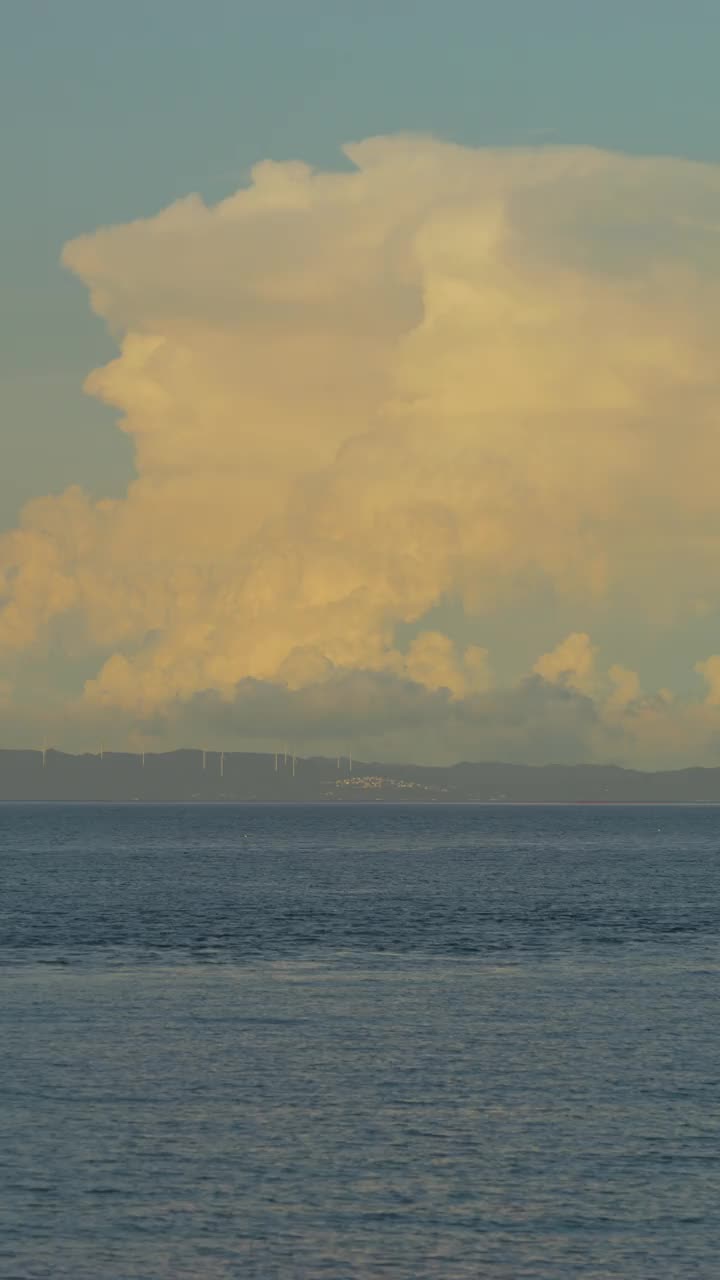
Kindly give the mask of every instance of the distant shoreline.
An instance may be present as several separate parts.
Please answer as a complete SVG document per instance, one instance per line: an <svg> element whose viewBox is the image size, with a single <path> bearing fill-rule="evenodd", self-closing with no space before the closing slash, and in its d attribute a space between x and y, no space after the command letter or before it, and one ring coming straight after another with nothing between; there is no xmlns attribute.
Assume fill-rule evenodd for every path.
<svg viewBox="0 0 720 1280"><path fill-rule="evenodd" d="M608 808L720 808L720 800L632 800L602 801L544 800L540 799L503 801L481 800L401 800L380 798L371 800L322 800L186 799L46 799L0 799L0 807L105 807L284 808L364 809L369 808L482 808Z"/></svg>
<svg viewBox="0 0 720 1280"><path fill-rule="evenodd" d="M325 806L379 804L509 805L556 804L580 806L720 805L720 768L696 768L647 772L600 764L554 765L527 765L498 762L461 762L450 767L358 761L348 756L335 758L254 752L214 752L191 749L140 754L109 752L77 755L58 751L0 749L0 803L27 802L49 803L320 804Z"/></svg>

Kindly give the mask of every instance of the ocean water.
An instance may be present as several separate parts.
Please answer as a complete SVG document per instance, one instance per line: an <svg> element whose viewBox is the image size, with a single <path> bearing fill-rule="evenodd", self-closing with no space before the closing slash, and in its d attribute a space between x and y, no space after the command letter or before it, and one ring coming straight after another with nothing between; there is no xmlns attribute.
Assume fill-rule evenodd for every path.
<svg viewBox="0 0 720 1280"><path fill-rule="evenodd" d="M469 807L13 806L0 806L0 1275L5 1280L215 1280L222 1277L437 1280L665 1280L720 1276L720 808Z"/></svg>

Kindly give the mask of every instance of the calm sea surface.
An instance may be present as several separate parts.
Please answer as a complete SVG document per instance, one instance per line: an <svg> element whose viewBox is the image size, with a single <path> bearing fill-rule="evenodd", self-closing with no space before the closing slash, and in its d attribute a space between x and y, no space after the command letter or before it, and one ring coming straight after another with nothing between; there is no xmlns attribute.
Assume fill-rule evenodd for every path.
<svg viewBox="0 0 720 1280"><path fill-rule="evenodd" d="M21 1280L213 1280L224 1277L438 1280L692 1279L720 1277L720 808L0 806L0 1277Z"/></svg>

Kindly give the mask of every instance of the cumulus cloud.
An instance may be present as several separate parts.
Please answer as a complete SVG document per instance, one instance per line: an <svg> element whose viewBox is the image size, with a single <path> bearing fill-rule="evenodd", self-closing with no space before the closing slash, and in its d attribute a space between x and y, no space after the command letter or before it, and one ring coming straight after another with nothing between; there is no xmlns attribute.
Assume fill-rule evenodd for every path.
<svg viewBox="0 0 720 1280"><path fill-rule="evenodd" d="M592 644L589 636L585 633L574 632L569 635L550 652L540 656L532 669L550 683L561 684L592 695L596 684L595 662L597 650Z"/></svg>
<svg viewBox="0 0 720 1280"><path fill-rule="evenodd" d="M78 488L28 503L19 526L0 539L0 649L7 657L43 646L84 655L92 667L72 715L126 715L128 723L172 720L203 698L231 710L261 685L312 720L308 699L341 697L345 682L375 705L373 689L384 689L386 734L397 711L388 689L420 699L459 753L494 716L498 749L525 714L527 743L543 717L583 726L561 736L569 752L648 752L659 722L677 724L662 697L643 700L638 674L616 664L599 674L596 648L583 628L566 637L510 690L492 689L493 655L421 623L443 601L459 602L467 618L521 598L530 572L580 610L592 606L667 622L717 604L720 369L716 355L720 313L720 169L672 159L630 157L581 148L469 150L422 137L375 138L346 148L351 171L318 173L302 164L259 164L248 187L211 208L192 196L151 218L99 230L69 243L63 257L118 341L119 356L87 379L87 392L116 407L134 446L135 477L123 499L93 502ZM705 663L710 695L687 712L697 729L719 704L717 670ZM407 646L397 636L407 626L420 631Z"/></svg>

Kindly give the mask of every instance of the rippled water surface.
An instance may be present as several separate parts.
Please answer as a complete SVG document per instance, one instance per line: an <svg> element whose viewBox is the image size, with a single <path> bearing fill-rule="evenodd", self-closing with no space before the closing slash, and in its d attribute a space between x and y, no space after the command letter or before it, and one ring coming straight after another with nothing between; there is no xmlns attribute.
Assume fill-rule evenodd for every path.
<svg viewBox="0 0 720 1280"><path fill-rule="evenodd" d="M720 1276L720 808L0 806L0 1277L88 1280L214 1280L219 1277L439 1280L691 1279Z"/></svg>

